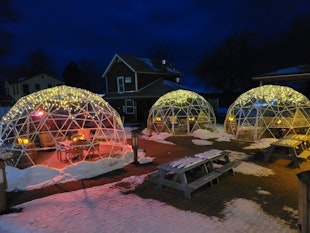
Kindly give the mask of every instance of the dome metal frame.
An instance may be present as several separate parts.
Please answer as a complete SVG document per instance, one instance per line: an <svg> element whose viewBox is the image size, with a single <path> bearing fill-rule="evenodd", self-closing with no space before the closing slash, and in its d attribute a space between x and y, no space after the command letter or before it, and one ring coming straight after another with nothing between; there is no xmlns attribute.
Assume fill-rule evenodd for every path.
<svg viewBox="0 0 310 233"><path fill-rule="evenodd" d="M224 123L225 132L233 135L235 139L247 141L257 141L262 138L279 138L284 137L290 134L310 134L310 102L308 98L290 87L274 85L266 85L254 88L240 95L228 109Z"/></svg>
<svg viewBox="0 0 310 233"><path fill-rule="evenodd" d="M181 136L184 135L189 135L197 129L205 129L213 131L216 126L216 119L212 105L200 95L194 92L186 90L181 89L179 90L173 91L166 94L159 98L153 105L150 110L148 117L148 128L157 132L167 132L173 135Z"/></svg>
<svg viewBox="0 0 310 233"><path fill-rule="evenodd" d="M68 146L63 143L64 141L77 139L85 141L82 147L84 154L94 153L98 148L99 143L105 143L109 149L106 153L98 153L99 159L114 156L121 156L127 144L127 140L122 121L117 111L98 95L86 90L63 85L42 90L23 97L18 101L0 121L0 148L1 152L10 152L14 155L7 163L12 166L18 167L22 160L27 160L29 166L38 165L33 155L41 152L54 151L53 156L57 156ZM69 159L69 164L75 162ZM84 161L87 156L83 156Z"/></svg>

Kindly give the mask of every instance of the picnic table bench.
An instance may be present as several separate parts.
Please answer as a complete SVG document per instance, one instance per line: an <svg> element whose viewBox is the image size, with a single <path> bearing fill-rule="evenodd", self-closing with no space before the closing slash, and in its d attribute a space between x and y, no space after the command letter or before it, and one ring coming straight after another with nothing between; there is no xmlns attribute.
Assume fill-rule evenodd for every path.
<svg viewBox="0 0 310 233"><path fill-rule="evenodd" d="M303 142L304 144L304 141L300 139L288 138L282 138L270 144L270 147L265 151L264 160L265 162L269 161L276 148L282 148L288 150L289 154L286 156L282 155L281 157L285 158L286 157L292 160L293 166L297 168L300 168L300 163L299 159L301 159L306 160L310 155L310 151L304 147Z"/></svg>
<svg viewBox="0 0 310 233"><path fill-rule="evenodd" d="M152 181L157 183L157 187L161 189L166 186L180 190L184 192L185 198L190 199L192 192L201 187L209 183L212 187L214 180L218 185L219 181L219 177L224 173L230 171L234 174L232 169L240 164L240 161L229 161L229 153L225 151L214 150L210 150L200 154L195 155L172 161L167 163L161 164L157 166L158 170L148 175ZM220 166L215 167L214 164L215 162L219 162ZM189 176L189 174L193 174L193 176Z"/></svg>
<svg viewBox="0 0 310 233"><path fill-rule="evenodd" d="M306 160L308 159L309 156L310 158L310 149L308 148L309 149L305 149L304 151L297 155L298 158Z"/></svg>
<svg viewBox="0 0 310 233"><path fill-rule="evenodd" d="M298 140L304 142L301 145L305 151L307 149L310 147L310 135L298 134L291 134L286 136L285 135L285 139L293 139Z"/></svg>

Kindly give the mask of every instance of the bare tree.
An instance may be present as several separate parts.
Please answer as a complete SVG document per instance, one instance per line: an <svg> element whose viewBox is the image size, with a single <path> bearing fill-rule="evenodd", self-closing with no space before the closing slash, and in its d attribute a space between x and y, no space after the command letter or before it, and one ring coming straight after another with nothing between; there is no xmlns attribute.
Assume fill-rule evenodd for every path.
<svg viewBox="0 0 310 233"><path fill-rule="evenodd" d="M40 50L33 52L29 55L30 63L30 71L29 76L38 75L36 74L44 73L53 76L55 76L56 72L53 66L53 63L51 59L48 54L44 51L43 50Z"/></svg>
<svg viewBox="0 0 310 233"><path fill-rule="evenodd" d="M77 64L73 61L72 61L68 63L65 68L62 75L62 81L65 82L66 85L75 87L79 86L80 76L81 78L81 72Z"/></svg>
<svg viewBox="0 0 310 233"><path fill-rule="evenodd" d="M18 15L12 8L9 0L1 0L0 3L0 59L4 57L5 55L9 54L11 50L11 46L12 36L11 32L4 27L4 24L8 22L16 22L20 20L19 16ZM1 73L0 76L0 80L5 78L5 77L9 72L9 67L0 61L0 69Z"/></svg>
<svg viewBox="0 0 310 233"><path fill-rule="evenodd" d="M9 53L10 49L10 45L11 39L12 37L10 32L6 29L3 26L4 23L12 21L15 22L19 21L20 19L18 15L12 8L10 4L10 0L1 0L0 3L0 58L5 55Z"/></svg>
<svg viewBox="0 0 310 233"><path fill-rule="evenodd" d="M82 59L77 63L73 61L69 62L67 66L65 68L62 76L63 80L66 84L70 86L77 87L85 89L92 91L96 93L102 92L104 89L104 83L102 78L101 80L100 74L97 69L96 64L96 62L92 60Z"/></svg>
<svg viewBox="0 0 310 233"><path fill-rule="evenodd" d="M193 72L202 80L209 85L224 92L228 92L241 91L248 88L251 84L251 76L253 52L253 48L251 42L251 34L246 32L241 35L235 35L227 39L224 44L218 47L210 54L206 54L197 66Z"/></svg>

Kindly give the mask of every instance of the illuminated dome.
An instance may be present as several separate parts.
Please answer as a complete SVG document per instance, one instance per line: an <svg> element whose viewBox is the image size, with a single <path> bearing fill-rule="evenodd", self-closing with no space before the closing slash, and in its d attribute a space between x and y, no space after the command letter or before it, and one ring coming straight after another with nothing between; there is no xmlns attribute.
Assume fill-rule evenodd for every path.
<svg viewBox="0 0 310 233"><path fill-rule="evenodd" d="M0 146L2 151L8 151L13 153L13 157L9 163L10 165L23 168L31 165L42 164L52 167L54 163L71 164L76 161L88 159L96 160L108 157L122 155L124 146L126 145L126 136L122 122L118 113L104 100L100 96L86 90L65 86L59 86L32 93L20 99L1 120L0 125Z"/></svg>
<svg viewBox="0 0 310 233"><path fill-rule="evenodd" d="M197 129L205 129L214 130L216 122L216 120L212 106L201 96L197 93L185 90L176 90L168 93L159 98L154 104L151 109L148 118L148 127L158 132L162 132L163 131L168 132L174 135L186 135L191 133Z"/></svg>
<svg viewBox="0 0 310 233"><path fill-rule="evenodd" d="M255 141L260 139L269 137L278 138L286 136L289 134L309 134L310 120L310 102L307 97L289 87L273 85L267 85L255 88L254 88L240 95L228 109L224 125L226 132L234 135L236 139Z"/></svg>

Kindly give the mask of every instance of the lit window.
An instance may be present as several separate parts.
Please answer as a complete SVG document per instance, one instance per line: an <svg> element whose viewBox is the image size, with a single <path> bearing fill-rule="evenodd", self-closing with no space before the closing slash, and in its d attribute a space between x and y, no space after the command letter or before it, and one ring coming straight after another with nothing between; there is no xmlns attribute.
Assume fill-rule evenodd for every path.
<svg viewBox="0 0 310 233"><path fill-rule="evenodd" d="M126 77L125 78L125 83L132 83L132 80L130 76Z"/></svg>

